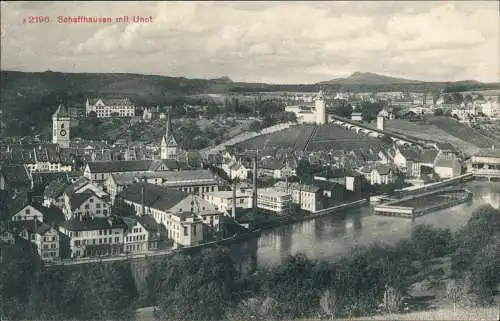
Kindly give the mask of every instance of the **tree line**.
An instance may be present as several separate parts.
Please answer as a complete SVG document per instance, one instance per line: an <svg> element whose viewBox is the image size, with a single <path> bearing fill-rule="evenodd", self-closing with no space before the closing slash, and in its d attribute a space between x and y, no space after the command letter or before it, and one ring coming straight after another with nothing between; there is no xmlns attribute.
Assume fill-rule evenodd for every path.
<svg viewBox="0 0 500 321"><path fill-rule="evenodd" d="M449 230L420 225L413 229L410 236L392 245L384 244L356 247L347 254L332 261L312 260L301 254L287 257L280 265L265 269L259 269L251 275L239 275L227 247L210 248L194 254L183 253L167 257L153 265L146 278L148 286L148 305L158 306L157 317L161 320L246 320L252 319L285 320L318 316L341 317L354 317L376 313L401 311L407 301L410 286L426 277L425 273L437 258L451 257L451 274L447 280L437 280L433 287L446 287L446 297L455 304L491 305L498 292L500 281L500 211L484 205L475 211L465 227L454 233ZM125 263L87 265L66 270L48 268L34 263L25 257L19 257L0 264L0 306L1 316L10 320L31 319L54 320L58 319L91 320L95 319L124 320L132 318L138 296L129 266Z"/></svg>

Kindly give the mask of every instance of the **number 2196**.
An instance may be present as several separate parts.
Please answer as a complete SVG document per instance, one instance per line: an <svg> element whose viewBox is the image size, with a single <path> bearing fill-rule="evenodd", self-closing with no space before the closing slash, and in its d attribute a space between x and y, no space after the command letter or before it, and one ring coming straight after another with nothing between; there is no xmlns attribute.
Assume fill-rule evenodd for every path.
<svg viewBox="0 0 500 321"><path fill-rule="evenodd" d="M46 23L50 22L50 20L49 16L29 16L28 19L28 23Z"/></svg>

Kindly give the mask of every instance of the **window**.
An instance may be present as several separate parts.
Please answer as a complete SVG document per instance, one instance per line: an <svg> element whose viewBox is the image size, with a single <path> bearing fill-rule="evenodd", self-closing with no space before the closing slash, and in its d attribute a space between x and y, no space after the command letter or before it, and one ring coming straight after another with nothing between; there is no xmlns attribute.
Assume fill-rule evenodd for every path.
<svg viewBox="0 0 500 321"><path fill-rule="evenodd" d="M94 202L94 199L92 198L90 198L89 202L92 203Z"/></svg>
<svg viewBox="0 0 500 321"><path fill-rule="evenodd" d="M103 209L103 214L106 215L108 211L105 209L104 211Z"/></svg>
<svg viewBox="0 0 500 321"><path fill-rule="evenodd" d="M89 209L89 204L87 204L83 207L86 209Z"/></svg>
<svg viewBox="0 0 500 321"><path fill-rule="evenodd" d="M101 204L100 203L96 203L96 208L100 208L101 206Z"/></svg>
<svg viewBox="0 0 500 321"><path fill-rule="evenodd" d="M52 249L56 248L56 244L51 244L51 249Z"/></svg>
<svg viewBox="0 0 500 321"><path fill-rule="evenodd" d="M99 244L102 244L102 240L103 239L99 238Z"/></svg>
<svg viewBox="0 0 500 321"><path fill-rule="evenodd" d="M96 210L96 214L100 214L100 210Z"/></svg>
<svg viewBox="0 0 500 321"><path fill-rule="evenodd" d="M109 243L112 243L112 237L109 237Z"/></svg>
<svg viewBox="0 0 500 321"><path fill-rule="evenodd" d="M115 243L118 243L119 241L119 237L115 237Z"/></svg>

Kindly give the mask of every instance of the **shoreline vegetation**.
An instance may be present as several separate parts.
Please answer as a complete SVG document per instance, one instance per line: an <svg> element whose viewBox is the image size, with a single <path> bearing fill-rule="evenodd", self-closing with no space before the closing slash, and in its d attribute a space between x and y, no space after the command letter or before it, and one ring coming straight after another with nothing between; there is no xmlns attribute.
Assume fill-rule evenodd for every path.
<svg viewBox="0 0 500 321"><path fill-rule="evenodd" d="M137 307L154 305L158 307L157 314L161 320L284 320L317 320L321 318L369 318L381 314L397 316L435 309L452 309L456 312L480 307L493 308L497 304L500 280L500 211L486 205L475 210L467 225L455 232L423 225L416 226L409 237L391 245L379 243L354 248L350 253L336 258L332 262L324 260L311 260L302 254L287 257L277 266L259 269L251 275L239 275L227 247L220 246L193 253L180 253L154 263L147 272L145 289L139 289L134 282L130 262L122 262L53 269L34 263L30 257L15 257L0 264L0 309L2 318L10 320L98 320L135 320Z"/></svg>

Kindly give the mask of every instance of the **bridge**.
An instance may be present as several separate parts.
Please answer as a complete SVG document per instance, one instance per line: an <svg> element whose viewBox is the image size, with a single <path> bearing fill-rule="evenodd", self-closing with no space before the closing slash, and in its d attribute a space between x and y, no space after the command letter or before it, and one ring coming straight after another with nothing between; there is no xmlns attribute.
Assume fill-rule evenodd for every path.
<svg viewBox="0 0 500 321"><path fill-rule="evenodd" d="M376 137L380 138L385 136L390 137L392 141L399 145L417 145L422 144L427 142L425 141L419 140L406 136L395 133L390 131L381 130L372 127L365 124L350 120L346 118L335 115L329 115L332 121L330 122L342 126L349 130L355 131L357 133L361 133L371 137Z"/></svg>

